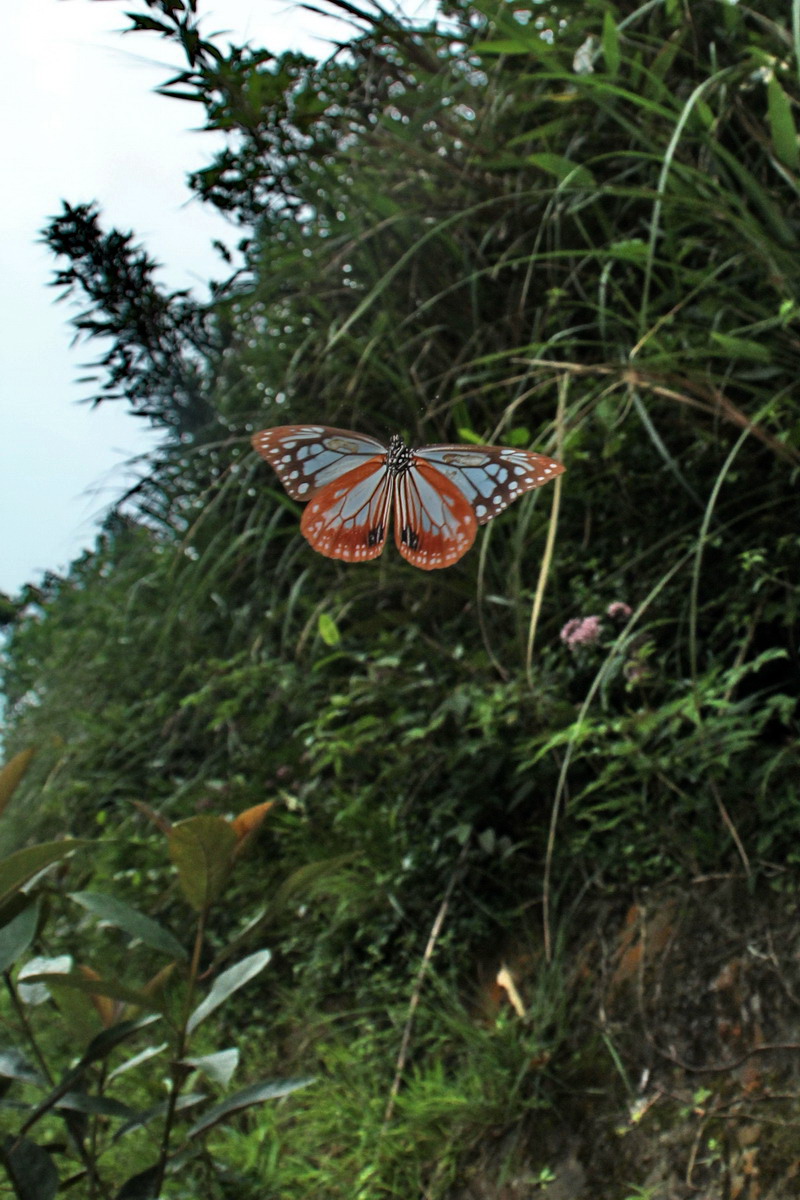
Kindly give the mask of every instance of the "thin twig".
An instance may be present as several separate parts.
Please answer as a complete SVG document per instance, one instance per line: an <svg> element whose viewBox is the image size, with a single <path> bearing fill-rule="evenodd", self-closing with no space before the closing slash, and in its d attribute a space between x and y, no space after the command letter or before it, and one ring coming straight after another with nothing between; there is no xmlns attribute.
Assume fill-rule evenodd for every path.
<svg viewBox="0 0 800 1200"><path fill-rule="evenodd" d="M752 420L729 400L720 389L702 384L692 379L657 373L643 368L620 364L583 364L568 361L532 358L515 360L529 367L541 367L553 371L567 371L573 375L611 375L618 386L638 387L664 399L674 401L714 416L719 416L734 425L751 433L783 460L796 463L800 460L800 452L786 445L759 424L759 416ZM512 377L505 382L509 385L515 381Z"/></svg>
<svg viewBox="0 0 800 1200"><path fill-rule="evenodd" d="M800 1042L774 1043L763 1043L752 1047L738 1057L726 1063L692 1065L684 1061L673 1054L660 1048L652 1039L648 1039L653 1049L660 1057L687 1072L702 1074L718 1074L727 1073L737 1069L753 1056L771 1052L784 1052L789 1051L800 1052Z"/></svg>
<svg viewBox="0 0 800 1200"><path fill-rule="evenodd" d="M736 827L723 800L713 775L708 776L708 785L715 799L721 818L735 845L747 877L750 878L752 873L749 858Z"/></svg>

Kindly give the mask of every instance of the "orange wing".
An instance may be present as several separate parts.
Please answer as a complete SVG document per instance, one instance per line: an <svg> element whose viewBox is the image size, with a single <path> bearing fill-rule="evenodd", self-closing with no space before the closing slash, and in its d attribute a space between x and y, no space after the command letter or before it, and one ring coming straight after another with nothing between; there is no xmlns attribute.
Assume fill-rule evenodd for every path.
<svg viewBox="0 0 800 1200"><path fill-rule="evenodd" d="M313 495L303 512L300 530L314 549L326 556L350 562L366 561L377 557L384 547L388 528L393 483L385 467L385 456L376 456L326 485Z"/></svg>
<svg viewBox="0 0 800 1200"><path fill-rule="evenodd" d="M431 570L446 567L458 561L470 548L476 538L477 522L472 507L463 492L440 471L429 463L415 458L414 465L396 481L394 513L395 523L395 542L400 553L412 564L424 570Z"/></svg>

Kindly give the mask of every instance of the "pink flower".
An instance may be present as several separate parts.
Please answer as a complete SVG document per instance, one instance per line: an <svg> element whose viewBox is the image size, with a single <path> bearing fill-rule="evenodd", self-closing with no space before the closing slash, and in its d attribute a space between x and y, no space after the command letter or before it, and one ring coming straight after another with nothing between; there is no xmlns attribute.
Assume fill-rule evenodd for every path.
<svg viewBox="0 0 800 1200"><path fill-rule="evenodd" d="M608 605L606 612L611 619L628 619L632 614L632 609L627 603L620 601L614 601Z"/></svg>
<svg viewBox="0 0 800 1200"><path fill-rule="evenodd" d="M589 645L599 640L601 633L601 618L595 614L585 617L572 619L566 623L560 632L560 639L571 649L579 645Z"/></svg>

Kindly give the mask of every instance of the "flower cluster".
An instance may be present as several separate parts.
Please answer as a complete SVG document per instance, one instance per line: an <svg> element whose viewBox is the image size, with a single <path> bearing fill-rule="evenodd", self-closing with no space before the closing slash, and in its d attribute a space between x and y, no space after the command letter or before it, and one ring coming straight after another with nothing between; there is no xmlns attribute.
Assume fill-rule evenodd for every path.
<svg viewBox="0 0 800 1200"><path fill-rule="evenodd" d="M614 601L608 605L606 612L609 618L617 620L621 620L629 618L632 614L632 609L628 604L622 601Z"/></svg>
<svg viewBox="0 0 800 1200"><path fill-rule="evenodd" d="M602 618L597 615L572 618L562 627L559 638L571 649L584 645L591 645L599 641L602 630ZM622 601L614 601L607 606L606 615L613 620L627 620L632 614L632 609L628 604Z"/></svg>
<svg viewBox="0 0 800 1200"><path fill-rule="evenodd" d="M573 618L564 625L559 635L561 640L572 649L580 645L589 645L599 640L601 632L601 618L595 614L585 617Z"/></svg>

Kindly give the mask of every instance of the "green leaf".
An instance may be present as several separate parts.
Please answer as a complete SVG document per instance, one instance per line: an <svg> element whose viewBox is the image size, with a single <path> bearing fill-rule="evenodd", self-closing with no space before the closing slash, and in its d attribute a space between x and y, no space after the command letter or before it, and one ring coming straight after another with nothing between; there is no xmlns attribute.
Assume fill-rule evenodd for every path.
<svg viewBox="0 0 800 1200"><path fill-rule="evenodd" d="M264 949L249 956L224 972L217 978L205 999L194 1011L188 1021L187 1029L190 1033L232 994L247 983L264 969L271 959L271 951Z"/></svg>
<svg viewBox="0 0 800 1200"><path fill-rule="evenodd" d="M168 836L169 855L177 869L180 887L188 903L198 912L203 911L219 897L226 883L231 866L233 853L237 842L236 833L228 821L216 816L200 816L187 819L173 826Z"/></svg>
<svg viewBox="0 0 800 1200"><path fill-rule="evenodd" d="M203 1074L213 1082L225 1087L229 1084L239 1062L239 1051L235 1047L198 1057L184 1058L182 1062Z"/></svg>
<svg viewBox="0 0 800 1200"><path fill-rule="evenodd" d="M768 119L773 147L779 161L792 170L797 170L800 165L800 154L798 150L798 136L792 111L791 103L774 72L767 82Z"/></svg>
<svg viewBox="0 0 800 1200"><path fill-rule="evenodd" d="M340 644L341 640L341 636L338 627L333 619L326 613L320 613L318 620L318 630L321 638L327 646L334 647Z"/></svg>
<svg viewBox="0 0 800 1200"><path fill-rule="evenodd" d="M763 186L760 180L751 172L740 158L717 140L714 144L714 153L727 167L736 178L736 182L759 209L764 220L774 235L788 247L794 245L795 237L794 230L787 220L780 205L776 203L769 188Z"/></svg>
<svg viewBox="0 0 800 1200"><path fill-rule="evenodd" d="M712 330L710 334L711 339L733 358L747 359L759 362L770 362L772 357L769 345L751 340L728 335Z"/></svg>
<svg viewBox="0 0 800 1200"><path fill-rule="evenodd" d="M524 132L506 140L504 148L508 151L519 145L543 143L551 136L557 145L567 136L568 122L563 116L555 119L525 128Z"/></svg>
<svg viewBox="0 0 800 1200"><path fill-rule="evenodd" d="M491 828L482 831L478 836L478 843L482 851L487 854L491 854L495 848L497 839L495 831Z"/></svg>
<svg viewBox="0 0 800 1200"><path fill-rule="evenodd" d="M602 46L604 59L607 73L614 78L618 74L621 59L619 43L619 36L615 18L611 10L606 10L603 21Z"/></svg>
<svg viewBox="0 0 800 1200"><path fill-rule="evenodd" d="M482 439L477 433L470 428L466 427L458 427L458 436L461 441L479 445L482 444Z"/></svg>
<svg viewBox="0 0 800 1200"><path fill-rule="evenodd" d="M59 1176L49 1153L36 1143L25 1138L9 1136L4 1139L1 1155L7 1172L11 1180L17 1200L52 1200L59 1188Z"/></svg>
<svg viewBox="0 0 800 1200"><path fill-rule="evenodd" d="M628 261L644 263L648 256L648 250L647 243L641 238L619 240L610 244L607 249L607 254L611 257Z"/></svg>
<svg viewBox="0 0 800 1200"><path fill-rule="evenodd" d="M0 862L0 905L42 870L48 866L69 856L75 849L87 844L83 839L64 839L59 841L40 844L18 851Z"/></svg>
<svg viewBox="0 0 800 1200"><path fill-rule="evenodd" d="M0 930L0 972L7 971L27 949L31 944L36 933L39 917L39 904L38 900L33 904L28 906L4 926Z"/></svg>
<svg viewBox="0 0 800 1200"><path fill-rule="evenodd" d="M35 752L34 748L27 748L17 754L0 769L0 814L4 811L14 791L24 775Z"/></svg>
<svg viewBox="0 0 800 1200"><path fill-rule="evenodd" d="M113 1141L116 1142L131 1132L144 1127L155 1120L159 1120L166 1116L170 1108L170 1101L162 1101L137 1114L114 1134ZM202 1102L208 1098L205 1093L185 1093L179 1097L175 1105L175 1112L181 1112Z"/></svg>
<svg viewBox="0 0 800 1200"><path fill-rule="evenodd" d="M66 1093L54 1103L54 1108L102 1116L117 1119L129 1120L135 1115L135 1111L129 1106L110 1097L96 1096L77 1091Z"/></svg>
<svg viewBox="0 0 800 1200"><path fill-rule="evenodd" d="M160 1166L156 1164L131 1177L124 1183L116 1193L114 1200L157 1200L156 1189L160 1173Z"/></svg>
<svg viewBox="0 0 800 1200"><path fill-rule="evenodd" d="M298 868L285 878L271 896L269 901L225 948L218 958L219 962L233 958L240 948L252 940L256 932L272 922L284 910L289 906L331 893L343 868L358 861L358 855L348 853L334 858L307 863Z"/></svg>
<svg viewBox="0 0 800 1200"><path fill-rule="evenodd" d="M41 983L36 986L46 993L47 1002L55 1000L67 1035L72 1045L82 1046L87 1045L104 1025L98 1008L95 1002L87 1002L86 996L81 992L67 987L59 988L52 992Z"/></svg>
<svg viewBox="0 0 800 1200"><path fill-rule="evenodd" d="M526 156L525 161L554 176L560 181L566 181L576 187L596 187L595 177L589 169L562 156L552 153L542 152Z"/></svg>
<svg viewBox="0 0 800 1200"><path fill-rule="evenodd" d="M136 1068L146 1062L162 1053L168 1046L168 1042L163 1042L157 1045L152 1045L147 1047L137 1054L128 1059L108 1073L107 1079L110 1081L116 1077Z"/></svg>
<svg viewBox="0 0 800 1200"><path fill-rule="evenodd" d="M55 996L60 988L67 988L79 991L89 995L100 995L123 1001L150 1010L156 1010L161 1006L154 997L144 992L115 981L99 979L90 979L81 974L73 973L44 972L25 976L25 984L44 983Z"/></svg>
<svg viewBox="0 0 800 1200"><path fill-rule="evenodd" d="M48 1002L51 998L49 990L43 983L35 982L35 976L43 974L65 974L71 971L73 964L72 955L60 955L58 956L35 956L22 965L17 974L17 987L20 997L25 1004L32 1005L38 1005Z"/></svg>
<svg viewBox="0 0 800 1200"><path fill-rule="evenodd" d="M713 109L700 97L696 103L694 111L702 124L709 131L715 123L716 117Z"/></svg>
<svg viewBox="0 0 800 1200"><path fill-rule="evenodd" d="M298 899L307 900L325 892L327 882L336 878L341 869L357 861L357 855L350 853L331 858L306 863L292 871L279 885L273 895L267 910L267 915L273 915Z"/></svg>
<svg viewBox="0 0 800 1200"><path fill-rule="evenodd" d="M105 1059L120 1044L141 1030L161 1019L159 1015L150 1013L140 1017L121 1022L108 1029L102 1031L94 1037L81 1058L79 1066L83 1067L96 1061Z"/></svg>
<svg viewBox="0 0 800 1200"><path fill-rule="evenodd" d="M477 43L472 47L472 51L477 54L502 55L516 55L521 54L530 55L536 49L540 51L543 57L552 55L552 52L542 38L538 36L534 44L531 39L515 38L507 38Z"/></svg>
<svg viewBox="0 0 800 1200"><path fill-rule="evenodd" d="M531 431L525 426L511 428L508 433L505 439L506 443L511 446L525 448L529 446L531 442Z"/></svg>
<svg viewBox="0 0 800 1200"><path fill-rule="evenodd" d="M17 1050L11 1048L0 1053L0 1077L17 1080L37 1086L46 1086L46 1080L23 1057Z"/></svg>
<svg viewBox="0 0 800 1200"><path fill-rule="evenodd" d="M171 958L187 959L188 955L186 951L173 935L157 922L125 903L105 893L85 891L70 893L70 898L102 920L107 921L152 948L165 954Z"/></svg>
<svg viewBox="0 0 800 1200"><path fill-rule="evenodd" d="M313 1077L280 1081L266 1081L244 1089L211 1108L187 1133L187 1138L192 1138L205 1131L230 1114L250 1106L270 1100L280 1098L309 1085L315 1081Z"/></svg>
<svg viewBox="0 0 800 1200"><path fill-rule="evenodd" d="M137 30L143 30L157 32L169 37L173 30L169 25L150 17L131 13L127 14L132 23L130 27L130 31Z"/></svg>

